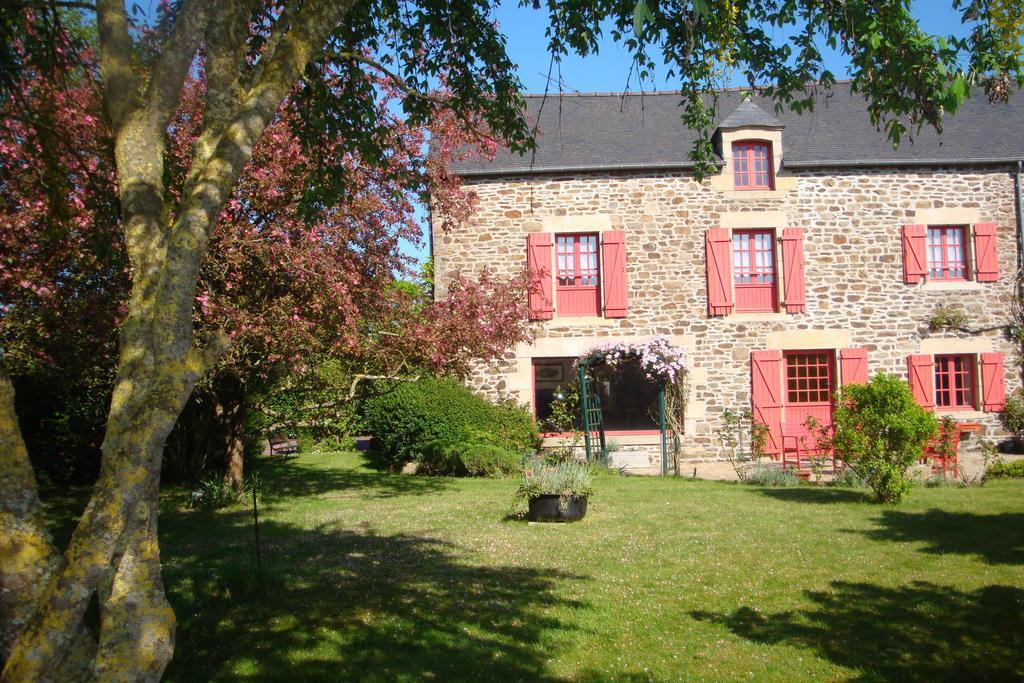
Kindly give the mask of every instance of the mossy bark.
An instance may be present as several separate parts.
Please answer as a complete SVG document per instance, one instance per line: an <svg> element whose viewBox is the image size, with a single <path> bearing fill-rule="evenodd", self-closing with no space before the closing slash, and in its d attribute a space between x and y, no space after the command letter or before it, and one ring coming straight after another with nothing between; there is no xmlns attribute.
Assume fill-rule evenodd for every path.
<svg viewBox="0 0 1024 683"><path fill-rule="evenodd" d="M115 152L126 246L133 276L127 316L121 330L117 376L106 427L101 471L88 504L62 558L54 549L43 527L36 487L13 409L13 391L5 375L0 385L0 621L6 660L0 681L68 680L95 677L107 680L158 681L173 652L174 616L163 594L156 534L159 480L164 443L196 383L226 349L227 338L219 335L198 347L191 326L198 272L215 222L256 143L293 84L355 1L308 0L276 29L260 62L249 68L245 61L244 24L254 3L246 1L185 0L157 59L150 65L139 67L123 0L97 0L97 17L105 100L115 134ZM164 205L163 156L165 131L202 41L210 64L206 112L185 191L174 210ZM82 659L83 629L85 608L98 591L101 602L98 650Z"/></svg>

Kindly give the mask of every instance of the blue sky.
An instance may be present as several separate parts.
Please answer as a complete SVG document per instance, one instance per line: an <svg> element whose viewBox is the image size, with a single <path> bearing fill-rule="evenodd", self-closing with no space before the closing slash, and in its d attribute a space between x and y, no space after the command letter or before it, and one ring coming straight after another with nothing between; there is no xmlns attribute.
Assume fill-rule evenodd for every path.
<svg viewBox="0 0 1024 683"><path fill-rule="evenodd" d="M497 13L497 19L503 32L508 38L508 51L512 61L520 66L520 75L527 92L543 93L549 64L544 33L546 27L545 16L542 12L520 7L514 2L504 2ZM562 60L561 73L567 92L620 92L625 88L631 60L628 50L606 37L602 42L599 55L583 58L570 56ZM912 4L912 11L927 32L937 35L963 35L963 30L958 13L951 9L949 0L915 0ZM845 78L847 61L840 54L829 51L822 41L820 48L826 57L826 66L839 78ZM676 86L662 74L662 79L652 84L645 84L645 89L673 90ZM631 89L637 90L636 81L631 84ZM734 85L746 85L743 80ZM557 84L551 89L557 92Z"/></svg>
<svg viewBox="0 0 1024 683"><path fill-rule="evenodd" d="M508 39L507 49L511 60L519 66L520 78L527 92L539 93L544 91L550 62L546 49L547 42L544 35L546 26L545 13L527 8L519 7L517 2L504 2L496 14L501 29ZM562 59L561 76L564 92L621 92L626 86L631 60L628 50L606 37L600 44L599 54L585 58L570 56ZM912 10L925 31L937 35L964 35L959 13L951 9L950 0L914 0ZM820 48L825 56L826 67L839 79L846 78L847 62L843 56L829 50L822 41ZM673 90L676 86L661 73L660 80L644 84L644 90ZM421 248L407 247L406 252L423 261L427 257L429 248L425 243ZM637 91L639 86L635 81L629 84L632 91ZM558 84L553 82L549 92L558 92ZM426 230L426 218L424 213L421 219ZM744 80L729 85L746 85Z"/></svg>

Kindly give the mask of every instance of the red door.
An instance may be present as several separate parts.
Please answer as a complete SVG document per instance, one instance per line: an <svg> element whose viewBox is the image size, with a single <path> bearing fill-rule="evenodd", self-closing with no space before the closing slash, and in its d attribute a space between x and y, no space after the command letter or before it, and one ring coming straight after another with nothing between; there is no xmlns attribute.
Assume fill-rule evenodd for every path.
<svg viewBox="0 0 1024 683"><path fill-rule="evenodd" d="M835 355L833 351L802 351L788 351L784 353L785 375L785 387L783 423L790 429L798 429L803 426L808 416L813 416L820 426L832 425L832 397L834 390L835 366Z"/></svg>

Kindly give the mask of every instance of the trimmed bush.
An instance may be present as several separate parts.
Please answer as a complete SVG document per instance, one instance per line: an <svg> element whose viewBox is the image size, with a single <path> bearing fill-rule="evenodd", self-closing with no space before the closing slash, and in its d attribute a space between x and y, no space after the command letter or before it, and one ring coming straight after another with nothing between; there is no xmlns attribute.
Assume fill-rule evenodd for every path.
<svg viewBox="0 0 1024 683"><path fill-rule="evenodd" d="M523 455L507 448L484 442L463 442L452 444L435 441L426 445L417 460L419 473L434 475L496 477L522 473Z"/></svg>
<svg viewBox="0 0 1024 683"><path fill-rule="evenodd" d="M427 378L416 382L396 383L389 386L380 394L367 400L363 410L363 424L374 438L374 449L382 465L395 470L416 459L430 467L450 468L448 458L455 456L441 454L444 446L479 444L494 446L515 453L519 458L539 447L540 439L537 427L527 411L511 402L492 403L475 394L455 380Z"/></svg>
<svg viewBox="0 0 1024 683"><path fill-rule="evenodd" d="M1006 463L1000 462L989 466L984 476L989 479L1024 478L1024 460L1015 460L1017 461Z"/></svg>
<svg viewBox="0 0 1024 683"><path fill-rule="evenodd" d="M938 426L935 417L917 404L906 382L896 376L878 373L865 385L848 385L841 390L834 415L834 445L837 453L871 487L880 502L898 503L910 490L910 483L906 476L907 468L920 458L926 442L936 434Z"/></svg>

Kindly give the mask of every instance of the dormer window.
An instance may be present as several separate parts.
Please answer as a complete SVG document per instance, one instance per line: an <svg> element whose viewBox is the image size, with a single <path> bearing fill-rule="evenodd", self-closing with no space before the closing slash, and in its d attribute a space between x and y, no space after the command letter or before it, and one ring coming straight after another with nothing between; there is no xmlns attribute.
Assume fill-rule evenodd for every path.
<svg viewBox="0 0 1024 683"><path fill-rule="evenodd" d="M771 145L763 141L740 141L732 144L734 176L734 186L736 190L772 190L774 186Z"/></svg>

